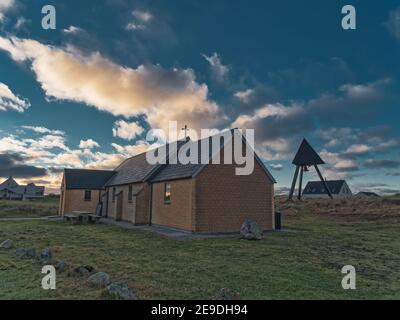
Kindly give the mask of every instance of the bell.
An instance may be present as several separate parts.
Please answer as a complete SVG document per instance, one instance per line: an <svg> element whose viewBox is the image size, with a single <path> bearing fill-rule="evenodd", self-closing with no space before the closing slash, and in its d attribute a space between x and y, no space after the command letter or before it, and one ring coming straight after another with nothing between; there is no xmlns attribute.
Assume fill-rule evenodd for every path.
<svg viewBox="0 0 400 320"><path fill-rule="evenodd" d="M309 166L304 166L303 170L305 171L303 172L309 172Z"/></svg>

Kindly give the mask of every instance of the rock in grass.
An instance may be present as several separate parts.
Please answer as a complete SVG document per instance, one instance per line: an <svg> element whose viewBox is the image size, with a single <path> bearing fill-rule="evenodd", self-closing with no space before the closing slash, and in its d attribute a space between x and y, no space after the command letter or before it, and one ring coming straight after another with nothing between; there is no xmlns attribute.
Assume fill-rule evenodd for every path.
<svg viewBox="0 0 400 320"><path fill-rule="evenodd" d="M243 223L241 227L240 232L242 239L251 240L261 240L263 237L263 232L262 230L254 220L250 219L246 219L244 223Z"/></svg>
<svg viewBox="0 0 400 320"><path fill-rule="evenodd" d="M43 249L38 257L39 262L43 265L50 265L52 261L52 254L50 249L48 248L44 249Z"/></svg>
<svg viewBox="0 0 400 320"><path fill-rule="evenodd" d="M92 286L97 287L103 288L106 287L111 284L111 280L109 275L107 273L103 272L99 272L94 274L89 277L88 281Z"/></svg>
<svg viewBox="0 0 400 320"><path fill-rule="evenodd" d="M68 267L68 264L66 262L62 261L58 261L55 266L55 267L58 272L62 273L66 271Z"/></svg>
<svg viewBox="0 0 400 320"><path fill-rule="evenodd" d="M76 267L71 270L70 271L68 275L70 276L79 277L89 277L93 272L94 274L95 270L93 267L89 266L79 266L77 267Z"/></svg>
<svg viewBox="0 0 400 320"><path fill-rule="evenodd" d="M113 299L118 300L136 300L135 296L133 292L126 283L112 283L106 287L105 294L107 296L108 296Z"/></svg>
<svg viewBox="0 0 400 320"><path fill-rule="evenodd" d="M4 241L0 244L0 248L5 249L11 249L13 246L13 241L9 239L8 239Z"/></svg>
<svg viewBox="0 0 400 320"><path fill-rule="evenodd" d="M212 298L212 300L241 300L240 294L231 289L226 288L223 288L216 290Z"/></svg>
<svg viewBox="0 0 400 320"><path fill-rule="evenodd" d="M20 248L15 251L17 257L23 259L33 259L36 257L36 253L35 249L31 248Z"/></svg>

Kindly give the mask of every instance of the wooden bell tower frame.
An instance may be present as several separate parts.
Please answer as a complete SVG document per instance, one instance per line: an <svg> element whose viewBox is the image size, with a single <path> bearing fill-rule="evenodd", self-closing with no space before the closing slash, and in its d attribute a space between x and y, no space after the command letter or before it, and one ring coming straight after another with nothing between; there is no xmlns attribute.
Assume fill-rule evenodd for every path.
<svg viewBox="0 0 400 320"><path fill-rule="evenodd" d="M317 165L325 164L325 163L311 146L306 139L304 139L292 163L297 166L296 168L290 192L289 196L289 200L292 200L298 176L300 175L298 193L298 199L301 200L302 196L302 190L303 176L304 172L307 172L310 166L314 166L315 169L324 186L327 193L330 198L333 199L333 197L328 185L324 179Z"/></svg>

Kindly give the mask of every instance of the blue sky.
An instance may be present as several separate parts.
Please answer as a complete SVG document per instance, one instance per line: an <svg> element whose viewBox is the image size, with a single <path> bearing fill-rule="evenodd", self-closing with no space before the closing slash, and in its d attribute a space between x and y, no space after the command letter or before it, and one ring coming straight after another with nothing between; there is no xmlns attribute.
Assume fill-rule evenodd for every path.
<svg viewBox="0 0 400 320"><path fill-rule="evenodd" d="M125 157L146 150L145 132L151 128L165 128L170 119L193 128L256 128L256 148L277 180L279 189L289 186L294 169L291 160L303 137L307 138L328 164L322 168L327 178L345 178L354 191L368 189L383 193L394 193L399 191L400 163L399 159L400 133L399 122L400 82L400 7L397 1L350 1L357 11L357 29L344 31L341 26L341 8L349 1L203 1L119 1L42 1L0 0L0 176L12 174L22 182L35 181L55 190L59 184L60 169L66 167L113 168ZM56 30L44 30L41 26L41 8L47 4L55 5L58 24Z"/></svg>

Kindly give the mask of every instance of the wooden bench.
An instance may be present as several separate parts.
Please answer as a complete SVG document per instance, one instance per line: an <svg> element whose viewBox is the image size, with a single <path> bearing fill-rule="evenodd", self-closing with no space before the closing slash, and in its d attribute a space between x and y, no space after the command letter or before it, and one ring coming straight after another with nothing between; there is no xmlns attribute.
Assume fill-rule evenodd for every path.
<svg viewBox="0 0 400 320"><path fill-rule="evenodd" d="M94 224L98 222L102 217L98 215L94 214L90 214L88 215L89 221L89 223L94 223Z"/></svg>
<svg viewBox="0 0 400 320"><path fill-rule="evenodd" d="M73 215L64 215L64 219L67 221L72 223L73 224L78 224L79 222L79 216Z"/></svg>
<svg viewBox="0 0 400 320"><path fill-rule="evenodd" d="M100 220L101 216L92 213L86 212L73 212L73 214L70 214L64 215L64 219L67 221L71 222L73 224L79 224L96 223Z"/></svg>

